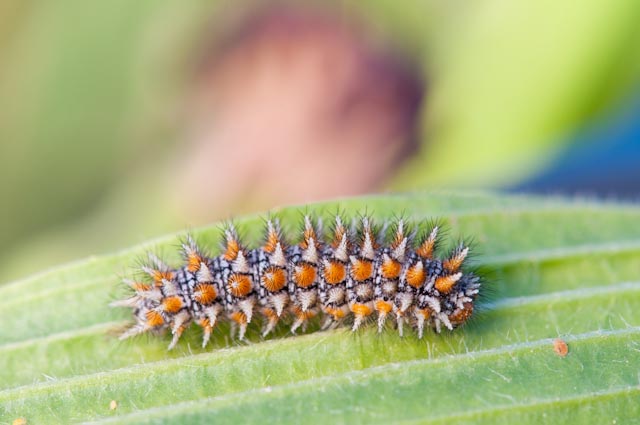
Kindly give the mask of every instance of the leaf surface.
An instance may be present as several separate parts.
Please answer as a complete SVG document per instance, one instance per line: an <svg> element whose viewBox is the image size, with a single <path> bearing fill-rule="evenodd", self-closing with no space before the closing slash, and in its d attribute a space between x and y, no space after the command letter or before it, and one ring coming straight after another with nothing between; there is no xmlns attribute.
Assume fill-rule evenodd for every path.
<svg viewBox="0 0 640 425"><path fill-rule="evenodd" d="M640 237L640 208L632 205L484 194L455 194L444 193L373 196L275 211L290 229L295 229L303 209L328 215L339 208L353 215L366 209L380 218L403 214L415 222L439 217L446 222L452 244L460 235L475 239L476 263L487 273L486 297L474 321L459 331L437 335L428 333L422 341L411 334L401 339L391 328L379 336L371 326L355 334L343 329L291 337L283 327L276 338L262 341L256 326L249 331L250 344L230 341L228 327L221 325L207 350L199 347L200 332L193 326L173 352L167 352L168 337L145 336L120 343L113 334L130 319L126 309L109 309L106 304L126 293L119 281L149 248L176 264L180 264L175 234L111 256L91 258L0 287L0 413L5 423L23 415L32 423L76 422L181 423L262 421L292 423L360 422L481 423L564 423L625 423L640 416ZM258 241L264 224L259 216L236 220L249 241ZM218 225L192 231L200 242L215 251L220 243ZM561 358L552 348L557 337L567 342L570 354ZM111 400L117 401L117 409L109 410Z"/></svg>

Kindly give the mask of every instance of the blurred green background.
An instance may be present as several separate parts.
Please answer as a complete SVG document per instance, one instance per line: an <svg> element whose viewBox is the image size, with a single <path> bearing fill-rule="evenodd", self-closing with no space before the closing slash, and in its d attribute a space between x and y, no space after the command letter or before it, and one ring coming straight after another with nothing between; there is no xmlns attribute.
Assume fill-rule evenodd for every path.
<svg viewBox="0 0 640 425"><path fill-rule="evenodd" d="M223 27L241 8L228 2L155 0L97 2L76 0L0 1L0 197L2 201L0 227L0 283L60 262L112 250L188 226L163 196L176 145L183 136L183 103L197 63L212 27ZM335 13L354 16L417 61L430 84L422 112L421 131L424 147L384 186L393 190L459 188L511 188L544 170L583 129L613 119L637 93L640 76L640 2L632 0L566 2L486 0L481 2L376 0L368 2L334 1ZM248 1L241 9L257 7Z"/></svg>

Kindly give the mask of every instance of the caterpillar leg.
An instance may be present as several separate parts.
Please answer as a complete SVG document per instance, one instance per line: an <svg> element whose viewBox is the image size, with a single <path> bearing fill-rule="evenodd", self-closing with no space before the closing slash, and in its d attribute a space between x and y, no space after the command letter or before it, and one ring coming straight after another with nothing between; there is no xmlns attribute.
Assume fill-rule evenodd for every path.
<svg viewBox="0 0 640 425"><path fill-rule="evenodd" d="M315 316L316 312L313 310L303 310L297 307L294 307L293 311L296 317L296 319L291 327L291 334L295 334L298 328L302 326L303 330L305 330L309 320L310 319Z"/></svg>
<svg viewBox="0 0 640 425"><path fill-rule="evenodd" d="M447 329L452 330L453 330L453 326L450 321L447 315L442 313L440 313L435 316L435 320L434 320L436 328L436 330L439 334L441 331L441 325L444 324Z"/></svg>
<svg viewBox="0 0 640 425"><path fill-rule="evenodd" d="M388 313L384 312L380 312L378 316L377 324L378 328L378 333L381 333L384 327Z"/></svg>
<svg viewBox="0 0 640 425"><path fill-rule="evenodd" d="M291 327L291 333L294 334L295 334L298 328L304 323L306 319L299 317L294 321L294 322Z"/></svg>
<svg viewBox="0 0 640 425"><path fill-rule="evenodd" d="M210 339L213 328L213 327L208 318L207 318L200 320L199 324L203 329L203 336L202 347L205 348L208 343Z"/></svg>
<svg viewBox="0 0 640 425"><path fill-rule="evenodd" d="M430 317L430 313L429 310L425 309L419 310L421 309L416 309L414 315L416 319L416 325L419 339L422 339L425 325L425 321Z"/></svg>
<svg viewBox="0 0 640 425"><path fill-rule="evenodd" d="M356 315L354 318L354 323L352 327L352 331L354 332L357 331L363 322L363 320L365 316L361 315Z"/></svg>
<svg viewBox="0 0 640 425"><path fill-rule="evenodd" d="M172 350L176 345L179 339L184 331L188 326L190 322L190 315L185 310L175 316L171 329L173 336L172 340L167 350Z"/></svg>
<svg viewBox="0 0 640 425"><path fill-rule="evenodd" d="M219 314L220 314L223 308L219 305L214 305L209 307L205 310L206 318L202 320L208 320L208 333L207 331L207 327L204 327L205 332L203 336L203 348L206 346L210 338L211 333L213 329L217 323Z"/></svg>
<svg viewBox="0 0 640 425"><path fill-rule="evenodd" d="M241 311L237 311L230 315L234 325L234 329L237 324L238 330L238 340L244 340L248 323L246 315Z"/></svg>
<svg viewBox="0 0 640 425"><path fill-rule="evenodd" d="M331 328L335 321L333 317L334 316L327 315L321 325L321 330L327 330Z"/></svg>
<svg viewBox="0 0 640 425"><path fill-rule="evenodd" d="M274 330L279 320L279 316L275 310L267 308L262 309L262 313L267 320L262 333L262 336L265 337Z"/></svg>
<svg viewBox="0 0 640 425"><path fill-rule="evenodd" d="M398 333L400 337L403 337L403 326L405 319L404 321L404 316L402 313L398 312L396 315L396 320Z"/></svg>
<svg viewBox="0 0 640 425"><path fill-rule="evenodd" d="M173 349L176 345L185 328L184 326L179 327L173 331L173 337L171 342L167 349L169 351Z"/></svg>
<svg viewBox="0 0 640 425"><path fill-rule="evenodd" d="M247 324L246 322L244 323L239 324L239 330L238 339L242 341L243 340L245 339L246 332L247 328Z"/></svg>
<svg viewBox="0 0 640 425"><path fill-rule="evenodd" d="M401 337L403 336L403 325L406 320L406 316L410 309L413 304L413 295L405 293L399 293L396 299L396 304L394 309L396 314L396 320L397 324L398 332Z"/></svg>
<svg viewBox="0 0 640 425"><path fill-rule="evenodd" d="M216 324L218 319L218 316L222 310L221 306L216 304L208 307L204 310L205 317L201 319L198 323L203 329L203 335L202 348L206 347L210 339L212 331Z"/></svg>
<svg viewBox="0 0 640 425"><path fill-rule="evenodd" d="M354 315L354 322L352 327L352 331L357 331L364 321L364 319L370 315L373 311L369 304L358 304L356 303L350 308Z"/></svg>
<svg viewBox="0 0 640 425"><path fill-rule="evenodd" d="M243 300L238 303L238 306L244 315L246 319L246 324L251 323L252 318L255 305L255 299L253 298L250 298Z"/></svg>
<svg viewBox="0 0 640 425"><path fill-rule="evenodd" d="M381 299L375 303L375 309L378 314L377 326L378 324L378 332L381 333L383 329L384 325L389 314L392 310L392 304Z"/></svg>
<svg viewBox="0 0 640 425"><path fill-rule="evenodd" d="M337 327L341 324L343 320L349 313L349 308L347 304L344 304L333 307L334 306L328 306L323 308L325 315L325 319L321 326L321 330L333 329ZM337 300L342 302L342 299ZM334 300L329 299L330 302Z"/></svg>

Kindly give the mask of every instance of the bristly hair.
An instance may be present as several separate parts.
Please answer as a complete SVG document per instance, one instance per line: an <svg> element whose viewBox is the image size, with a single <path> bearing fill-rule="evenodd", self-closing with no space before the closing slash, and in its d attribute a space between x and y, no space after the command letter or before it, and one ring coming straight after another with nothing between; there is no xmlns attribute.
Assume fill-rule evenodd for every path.
<svg viewBox="0 0 640 425"><path fill-rule="evenodd" d="M219 321L229 322L240 340L244 339L248 325L260 318L263 336L269 335L283 322L288 322L292 333L305 328L314 317L323 317L322 330L346 325L355 331L376 317L380 333L391 322L402 336L405 325L414 329L421 339L426 328L439 332L446 328L451 331L469 321L476 309L476 300L484 292L483 275L469 263L476 246L468 239L460 239L447 249L440 245L446 228L444 220L429 220L415 225L403 213L381 223L366 211L350 220L338 209L324 232L321 219L306 211L301 214L302 229L293 237L282 229L278 215L268 216L263 220L264 235L258 248L248 248L233 221L226 222L221 226L222 253L214 257L190 233L179 240L184 265L174 269L152 254L139 262L140 272L135 280L124 280L132 292L129 298L114 302L113 306L132 308L135 323L120 336L124 338L148 332L156 333L168 330L173 336L169 349L175 347L184 331L195 321L203 330L203 347L207 344Z"/></svg>

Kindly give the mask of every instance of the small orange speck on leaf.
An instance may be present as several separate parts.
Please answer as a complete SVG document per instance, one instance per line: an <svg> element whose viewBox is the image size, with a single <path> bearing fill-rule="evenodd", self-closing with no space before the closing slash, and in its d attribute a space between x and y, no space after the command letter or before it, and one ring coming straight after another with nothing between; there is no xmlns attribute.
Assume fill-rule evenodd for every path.
<svg viewBox="0 0 640 425"><path fill-rule="evenodd" d="M558 338L553 341L553 348L556 354L560 356L561 357L565 357L568 353L569 349L567 343L563 340Z"/></svg>

